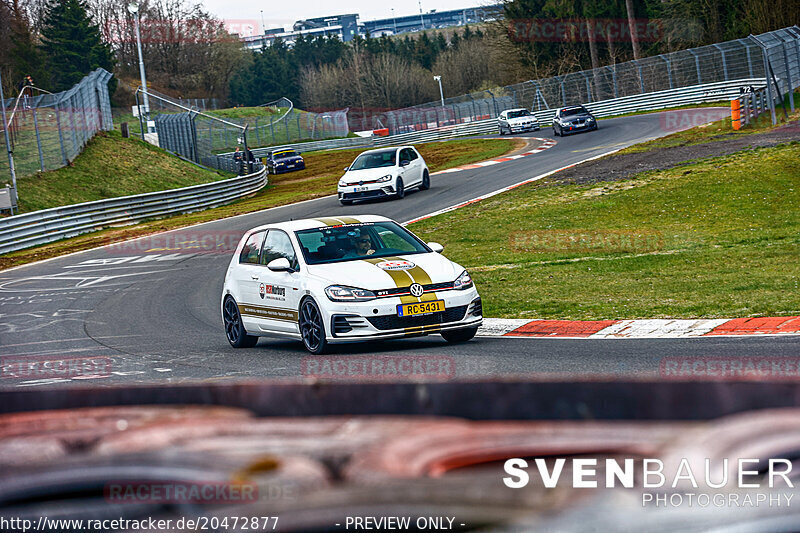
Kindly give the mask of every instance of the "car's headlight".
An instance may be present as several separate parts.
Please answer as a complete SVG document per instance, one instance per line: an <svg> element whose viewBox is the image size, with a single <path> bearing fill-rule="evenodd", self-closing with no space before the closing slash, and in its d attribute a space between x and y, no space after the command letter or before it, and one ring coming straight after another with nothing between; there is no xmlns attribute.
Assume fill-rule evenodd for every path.
<svg viewBox="0 0 800 533"><path fill-rule="evenodd" d="M326 288L325 292L328 298L333 301L368 301L376 298L375 294L371 291L353 287L333 285Z"/></svg>
<svg viewBox="0 0 800 533"><path fill-rule="evenodd" d="M392 180L394 176L390 175L385 175L375 181L377 182L387 182Z"/></svg>
<svg viewBox="0 0 800 533"><path fill-rule="evenodd" d="M467 289L473 287L473 282L470 276L466 270L454 281L454 289L461 290Z"/></svg>
<svg viewBox="0 0 800 533"><path fill-rule="evenodd" d="M345 187L347 184L346 180L342 179L341 179L338 184L341 187Z"/></svg>
<svg viewBox="0 0 800 533"><path fill-rule="evenodd" d="M589 117L587 120L587 122L594 122L595 120L593 117Z"/></svg>

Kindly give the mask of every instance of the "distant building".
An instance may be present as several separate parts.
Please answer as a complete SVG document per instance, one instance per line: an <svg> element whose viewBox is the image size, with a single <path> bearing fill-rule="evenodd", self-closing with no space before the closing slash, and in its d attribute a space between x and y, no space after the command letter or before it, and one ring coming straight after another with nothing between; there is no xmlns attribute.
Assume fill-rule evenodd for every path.
<svg viewBox="0 0 800 533"><path fill-rule="evenodd" d="M296 21L291 31L280 28L266 29L264 34L242 38L245 48L255 50L271 45L277 38L291 46L299 36L337 36L344 42L350 41L357 35L364 36L368 34L375 37L432 29L467 25L497 19L502 15L502 3L488 6L424 13L368 21L360 24L358 14L333 15Z"/></svg>

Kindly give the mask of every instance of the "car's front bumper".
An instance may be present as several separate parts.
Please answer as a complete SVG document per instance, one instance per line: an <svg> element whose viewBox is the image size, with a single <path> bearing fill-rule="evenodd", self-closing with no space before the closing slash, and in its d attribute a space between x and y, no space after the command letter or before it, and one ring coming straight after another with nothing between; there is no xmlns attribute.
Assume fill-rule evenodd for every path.
<svg viewBox="0 0 800 533"><path fill-rule="evenodd" d="M597 126L597 122L589 123L588 122L581 125L561 126L561 130L563 134L567 134L576 133L595 130Z"/></svg>
<svg viewBox="0 0 800 533"><path fill-rule="evenodd" d="M531 125L510 125L509 128L512 133L520 133L534 131L539 131L541 127L537 124L533 124Z"/></svg>
<svg viewBox="0 0 800 533"><path fill-rule="evenodd" d="M355 185L343 187L338 187L338 195L340 200L365 200L383 198L394 196L396 192L392 182L379 183L365 185L361 186ZM367 189L365 190L356 190L358 189Z"/></svg>
<svg viewBox="0 0 800 533"><path fill-rule="evenodd" d="M329 343L343 343L377 339L396 338L426 335L448 330L476 327L482 325L482 302L475 287L464 291L450 290L436 293L436 299L445 301L445 311L408 317L400 317L397 313L397 306L401 304L400 298L394 297L377 299L365 302L325 302L323 313L326 321L326 336Z"/></svg>
<svg viewBox="0 0 800 533"><path fill-rule="evenodd" d="M277 174L301 170L305 169L305 162L298 162L291 166L287 165L275 165L270 167L275 175Z"/></svg>

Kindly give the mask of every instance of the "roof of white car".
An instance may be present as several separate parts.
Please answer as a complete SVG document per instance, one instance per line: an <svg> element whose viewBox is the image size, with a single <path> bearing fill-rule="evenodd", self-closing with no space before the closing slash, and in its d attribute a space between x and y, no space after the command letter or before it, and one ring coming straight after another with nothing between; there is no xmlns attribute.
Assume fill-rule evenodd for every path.
<svg viewBox="0 0 800 533"><path fill-rule="evenodd" d="M362 152L360 155L377 152L379 152L391 150L397 150L403 148L412 148L414 147L409 145L407 146L403 145L405 146L389 146L378 148L373 149Z"/></svg>
<svg viewBox="0 0 800 533"><path fill-rule="evenodd" d="M266 229L281 229L290 232L322 227L386 221L392 221L389 218L376 215L368 215L346 216L339 215L328 217L322 216L315 218L295 220L271 224L267 224L253 228L250 231Z"/></svg>
<svg viewBox="0 0 800 533"><path fill-rule="evenodd" d="M525 111L530 112L528 109L524 108L512 108L514 109L508 109L503 111L506 112L521 111Z"/></svg>

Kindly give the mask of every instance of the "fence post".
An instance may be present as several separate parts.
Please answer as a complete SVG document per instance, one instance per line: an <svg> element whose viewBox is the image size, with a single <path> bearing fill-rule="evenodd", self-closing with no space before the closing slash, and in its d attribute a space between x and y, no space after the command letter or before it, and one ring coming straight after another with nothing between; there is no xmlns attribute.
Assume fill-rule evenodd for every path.
<svg viewBox="0 0 800 533"><path fill-rule="evenodd" d="M19 197L16 181L16 176L13 155L9 137L9 125L7 119L4 96L2 88L2 77L0 74L0 108L2 112L0 116L2 119L3 125L2 123L9 164L9 170L15 192Z"/></svg>
<svg viewBox="0 0 800 533"><path fill-rule="evenodd" d="M749 37L756 42L761 49L764 67L764 70L767 88L768 104L770 109L772 124L776 126L777 122L774 101L774 97L770 80L770 75L769 62L767 48L757 37L751 34Z"/></svg>
<svg viewBox="0 0 800 533"><path fill-rule="evenodd" d="M618 98L618 87L616 73L616 63L615 65L606 67L611 70L612 74L612 80L614 88L614 98Z"/></svg>
<svg viewBox="0 0 800 533"><path fill-rule="evenodd" d="M566 97L564 81L560 76L557 76L556 79L559 80L562 99L562 106L566 106Z"/></svg>
<svg viewBox="0 0 800 533"><path fill-rule="evenodd" d="M587 93L587 102L592 102L592 99L591 84L589 79L585 72L586 71L580 71L583 76L585 80Z"/></svg>
<svg viewBox="0 0 800 533"><path fill-rule="evenodd" d="M746 52L748 68L749 75L751 79L754 78L753 67L751 56L750 47L744 39L740 39L737 41L744 46Z"/></svg>
<svg viewBox="0 0 800 533"><path fill-rule="evenodd" d="M486 92L487 92L491 95L493 104L494 112L494 113L496 117L499 113L497 106L496 100L494 95L491 91L487 89Z"/></svg>
<svg viewBox="0 0 800 533"><path fill-rule="evenodd" d="M639 61L634 59L633 63L637 66L638 76L639 74L640 90L640 94L644 94L645 92L643 80L643 76L642 67Z"/></svg>
<svg viewBox="0 0 800 533"><path fill-rule="evenodd" d="M690 48L690 49L686 50L694 57L695 61L696 70L697 78L697 82L698 84L702 84L702 79L699 61L699 57L698 56L694 50Z"/></svg>
<svg viewBox="0 0 800 533"><path fill-rule="evenodd" d="M791 70L787 51L786 47L786 43L781 36L781 47L783 51L788 89L787 93L788 93L791 111L793 112L795 111L793 91L794 91L794 85L792 79Z"/></svg>
<svg viewBox="0 0 800 533"><path fill-rule="evenodd" d="M60 99L54 105L54 110L56 118L57 126L60 148L62 156L62 161L64 166L68 165L68 160L64 144L63 134L61 125L59 105Z"/></svg>
<svg viewBox="0 0 800 533"><path fill-rule="evenodd" d="M35 134L41 171L44 171L45 169L41 139L38 125L38 121L36 113L36 109L35 105L31 107L31 111L33 118Z"/></svg>
<svg viewBox="0 0 800 533"><path fill-rule="evenodd" d="M662 59L666 62L667 66L667 71L670 89L674 89L673 79L671 69L671 63L668 58L666 58L663 54L658 56L658 57Z"/></svg>
<svg viewBox="0 0 800 533"><path fill-rule="evenodd" d="M718 49L721 55L722 62L723 68L724 80L727 81L729 80L727 64L725 53L724 49L718 44L714 44L713 46Z"/></svg>

